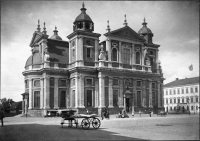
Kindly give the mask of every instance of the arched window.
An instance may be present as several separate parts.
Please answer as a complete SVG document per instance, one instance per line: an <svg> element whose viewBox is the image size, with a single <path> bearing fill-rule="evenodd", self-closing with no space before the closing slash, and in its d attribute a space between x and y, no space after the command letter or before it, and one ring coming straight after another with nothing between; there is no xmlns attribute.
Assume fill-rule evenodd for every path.
<svg viewBox="0 0 200 141"><path fill-rule="evenodd" d="M117 50L118 49L114 48L112 50L112 61L117 61L118 60L118 56L117 58L118 54L117 56Z"/></svg>
<svg viewBox="0 0 200 141"><path fill-rule="evenodd" d="M136 52L136 64L140 64L140 52Z"/></svg>

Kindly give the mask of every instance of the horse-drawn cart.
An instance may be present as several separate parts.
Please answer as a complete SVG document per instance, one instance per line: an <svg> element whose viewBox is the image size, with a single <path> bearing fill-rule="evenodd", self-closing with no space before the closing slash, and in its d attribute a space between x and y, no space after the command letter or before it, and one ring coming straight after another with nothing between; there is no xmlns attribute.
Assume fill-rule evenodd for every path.
<svg viewBox="0 0 200 141"><path fill-rule="evenodd" d="M100 127L101 123L99 119L96 117L100 117L98 115L94 114L89 115L83 114L74 114L77 112L74 110L65 110L67 111L62 111L61 117L62 117L61 121L61 125L63 129L63 124L68 124L69 127L72 127L74 123L76 125L76 129L78 127L79 123L78 124L78 119L82 119L81 124L80 124L83 129L89 129L89 128L92 123L93 128L98 129ZM69 122L64 122L67 121Z"/></svg>

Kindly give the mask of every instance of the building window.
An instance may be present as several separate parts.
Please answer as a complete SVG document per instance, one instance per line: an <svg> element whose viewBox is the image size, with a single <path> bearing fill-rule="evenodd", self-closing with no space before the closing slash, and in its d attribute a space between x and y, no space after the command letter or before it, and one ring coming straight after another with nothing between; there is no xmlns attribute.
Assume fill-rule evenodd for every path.
<svg viewBox="0 0 200 141"><path fill-rule="evenodd" d="M118 106L118 90L113 90L113 106Z"/></svg>
<svg viewBox="0 0 200 141"><path fill-rule="evenodd" d="M125 47L124 52L124 64L130 64L130 49L126 49Z"/></svg>
<svg viewBox="0 0 200 141"><path fill-rule="evenodd" d="M168 90L166 90L166 95L168 95Z"/></svg>
<svg viewBox="0 0 200 141"><path fill-rule="evenodd" d="M141 91L137 91L137 106L142 106L141 103Z"/></svg>
<svg viewBox="0 0 200 141"><path fill-rule="evenodd" d="M72 42L72 46L73 48L76 44L75 40L73 40Z"/></svg>
<svg viewBox="0 0 200 141"><path fill-rule="evenodd" d="M172 95L172 90L170 90L170 95Z"/></svg>
<svg viewBox="0 0 200 141"><path fill-rule="evenodd" d="M178 103L180 103L180 98L178 98Z"/></svg>
<svg viewBox="0 0 200 141"><path fill-rule="evenodd" d="M198 106L196 106L196 110L198 110Z"/></svg>
<svg viewBox="0 0 200 141"><path fill-rule="evenodd" d="M75 79L72 79L72 86L75 86Z"/></svg>
<svg viewBox="0 0 200 141"><path fill-rule="evenodd" d="M168 99L166 99L166 104L168 104Z"/></svg>
<svg viewBox="0 0 200 141"><path fill-rule="evenodd" d="M113 48L112 51L112 61L118 61L117 57L118 59L117 50L116 48Z"/></svg>
<svg viewBox="0 0 200 141"><path fill-rule="evenodd" d="M189 98L187 96L186 101L187 99L187 103L189 103Z"/></svg>
<svg viewBox="0 0 200 141"><path fill-rule="evenodd" d="M182 98L182 103L184 103L184 98Z"/></svg>
<svg viewBox="0 0 200 141"><path fill-rule="evenodd" d="M186 88L186 93L188 93L188 88Z"/></svg>
<svg viewBox="0 0 200 141"><path fill-rule="evenodd" d="M174 90L174 94L176 94L176 90Z"/></svg>
<svg viewBox="0 0 200 141"><path fill-rule="evenodd" d="M172 99L170 99L170 103L172 103Z"/></svg>
<svg viewBox="0 0 200 141"><path fill-rule="evenodd" d="M172 107L170 107L170 111L172 111Z"/></svg>
<svg viewBox="0 0 200 141"><path fill-rule="evenodd" d="M54 86L54 78L50 78L50 86Z"/></svg>
<svg viewBox="0 0 200 141"><path fill-rule="evenodd" d="M182 94L184 94L184 89L182 89Z"/></svg>
<svg viewBox="0 0 200 141"><path fill-rule="evenodd" d="M198 102L198 97L196 95L196 102Z"/></svg>
<svg viewBox="0 0 200 141"><path fill-rule="evenodd" d="M34 87L40 87L40 80L34 80Z"/></svg>
<svg viewBox="0 0 200 141"><path fill-rule="evenodd" d="M60 102L60 107L66 107L66 91L61 91Z"/></svg>
<svg viewBox="0 0 200 141"><path fill-rule="evenodd" d="M152 105L155 106L156 106L156 93L154 92L152 92Z"/></svg>
<svg viewBox="0 0 200 141"><path fill-rule="evenodd" d="M180 89L178 89L177 92L177 94L180 94Z"/></svg>
<svg viewBox="0 0 200 141"><path fill-rule="evenodd" d="M152 83L152 88L156 88L155 83Z"/></svg>
<svg viewBox="0 0 200 141"><path fill-rule="evenodd" d="M72 103L72 107L75 107L75 90L72 90L72 96L71 94L72 98L71 96Z"/></svg>
<svg viewBox="0 0 200 141"><path fill-rule="evenodd" d="M190 92L193 93L193 88L190 88Z"/></svg>
<svg viewBox="0 0 200 141"><path fill-rule="evenodd" d="M34 91L34 106L35 108L39 108L40 106L40 91Z"/></svg>
<svg viewBox="0 0 200 141"><path fill-rule="evenodd" d="M92 90L87 90L87 107L92 107Z"/></svg>
<svg viewBox="0 0 200 141"><path fill-rule="evenodd" d="M119 84L119 80L115 78L113 80L113 84L114 86L118 86Z"/></svg>
<svg viewBox="0 0 200 141"><path fill-rule="evenodd" d="M86 84L88 85L92 85L92 80L94 79L88 78L86 80Z"/></svg>
<svg viewBox="0 0 200 141"><path fill-rule="evenodd" d="M136 64L140 64L140 52L136 52Z"/></svg>
<svg viewBox="0 0 200 141"><path fill-rule="evenodd" d="M61 86L65 87L66 85L66 80L62 80L61 78L60 83L59 87L60 86Z"/></svg>
<svg viewBox="0 0 200 141"><path fill-rule="evenodd" d="M176 99L174 99L174 103L176 103Z"/></svg>
<svg viewBox="0 0 200 141"><path fill-rule="evenodd" d="M193 106L191 106L191 110L193 110Z"/></svg>
<svg viewBox="0 0 200 141"><path fill-rule="evenodd" d="M92 49L88 47L87 46L86 52L87 56L86 54L87 58L92 58Z"/></svg>
<svg viewBox="0 0 200 141"><path fill-rule="evenodd" d="M191 104L193 101L193 97L189 98L191 99Z"/></svg>
<svg viewBox="0 0 200 141"><path fill-rule="evenodd" d="M198 90L198 87L195 87L195 91L197 94Z"/></svg>
<svg viewBox="0 0 200 141"><path fill-rule="evenodd" d="M141 87L142 86L141 81L137 81L137 87Z"/></svg>

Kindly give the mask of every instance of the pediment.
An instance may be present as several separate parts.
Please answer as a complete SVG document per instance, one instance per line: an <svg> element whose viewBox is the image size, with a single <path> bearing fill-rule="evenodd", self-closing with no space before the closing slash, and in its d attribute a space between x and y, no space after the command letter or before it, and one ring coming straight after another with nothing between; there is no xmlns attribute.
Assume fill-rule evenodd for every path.
<svg viewBox="0 0 200 141"><path fill-rule="evenodd" d="M115 36L123 38L127 38L132 40L136 40L145 41L144 39L137 34L134 30L127 26L125 27L124 27L120 29L115 30L109 33L107 33L104 35Z"/></svg>
<svg viewBox="0 0 200 141"><path fill-rule="evenodd" d="M33 34L33 35L32 39L30 43L31 48L42 36L40 33L36 32Z"/></svg>

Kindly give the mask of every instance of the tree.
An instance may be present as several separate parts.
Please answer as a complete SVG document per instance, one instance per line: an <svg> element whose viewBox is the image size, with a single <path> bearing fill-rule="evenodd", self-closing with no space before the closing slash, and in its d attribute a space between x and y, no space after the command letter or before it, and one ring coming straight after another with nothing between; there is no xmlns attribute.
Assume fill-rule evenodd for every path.
<svg viewBox="0 0 200 141"><path fill-rule="evenodd" d="M5 112L10 113L11 108L12 106L15 102L11 99L2 98L1 103L2 101L3 108Z"/></svg>

